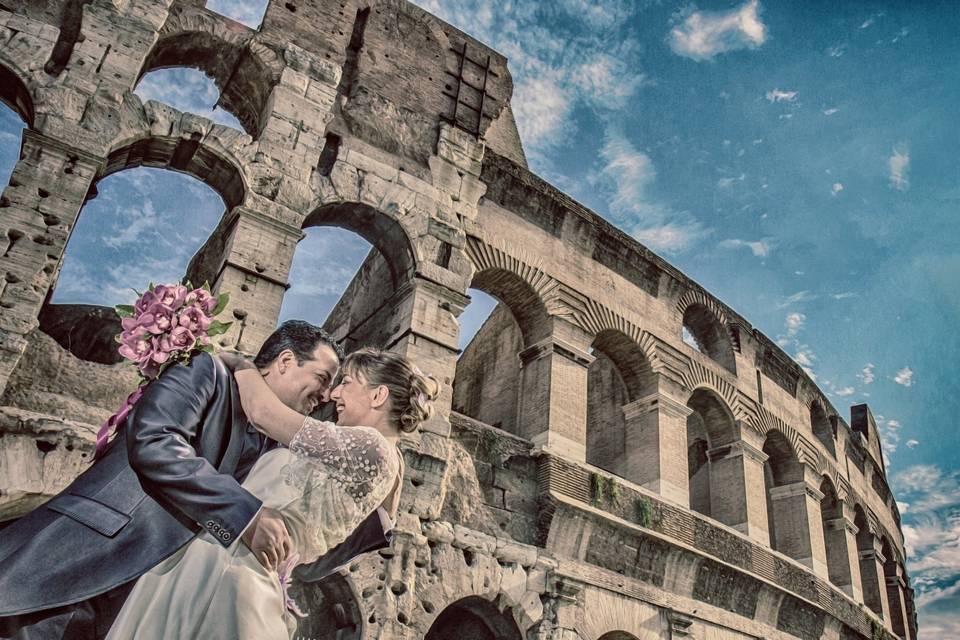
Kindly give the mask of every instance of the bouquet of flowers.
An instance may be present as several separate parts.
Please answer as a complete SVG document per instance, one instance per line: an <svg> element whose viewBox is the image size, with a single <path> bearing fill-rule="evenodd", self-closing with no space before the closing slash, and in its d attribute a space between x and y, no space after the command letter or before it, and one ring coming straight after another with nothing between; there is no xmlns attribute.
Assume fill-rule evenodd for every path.
<svg viewBox="0 0 960 640"><path fill-rule="evenodd" d="M225 293L213 297L208 284L196 289L189 284L169 284L155 285L151 283L147 291L141 294L133 305L117 305L116 311L121 320L122 332L116 336L120 354L136 366L140 375L138 387L126 400L123 406L100 427L97 436L94 460L98 459L104 452L111 436L127 416L148 385L168 367L177 362L187 363L194 354L201 351L213 352L211 337L227 332L231 324L214 319L226 306L230 297Z"/></svg>

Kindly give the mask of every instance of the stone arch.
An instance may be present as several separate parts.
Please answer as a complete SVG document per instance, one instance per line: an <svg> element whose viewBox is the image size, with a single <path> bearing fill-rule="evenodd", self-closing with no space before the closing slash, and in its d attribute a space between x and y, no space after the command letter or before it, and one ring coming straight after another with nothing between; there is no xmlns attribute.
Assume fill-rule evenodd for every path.
<svg viewBox="0 0 960 640"><path fill-rule="evenodd" d="M173 138L164 136L146 136L127 142L111 151L95 182L121 170L142 166L167 169L187 174L205 183L220 195L228 211L243 203L247 194L247 186L240 163L207 143L201 132L194 132L188 137Z"/></svg>
<svg viewBox="0 0 960 640"><path fill-rule="evenodd" d="M34 101L28 83L23 80L24 74L6 60L4 55L0 60L0 100L16 112L29 128L33 128L35 116Z"/></svg>
<svg viewBox="0 0 960 640"><path fill-rule="evenodd" d="M619 631L612 631L605 633L596 640L638 640L636 636L627 632L617 630Z"/></svg>
<svg viewBox="0 0 960 640"><path fill-rule="evenodd" d="M643 351L635 341L623 332L613 329L604 329L597 334L592 344L594 360L588 367L586 457L588 463L622 476L626 475L627 459L629 455L626 438L627 429L625 411L626 406L656 392L656 377Z"/></svg>
<svg viewBox="0 0 960 640"><path fill-rule="evenodd" d="M835 427L828 416L822 401L818 399L814 399L810 404L809 409L811 428L814 435L834 458L836 457L836 432Z"/></svg>
<svg viewBox="0 0 960 640"><path fill-rule="evenodd" d="M905 605L901 583L902 577L902 561L896 548L890 541L889 536L885 533L880 537L881 551L884 558L883 570L884 580L884 586L886 590L889 614L889 623L896 636L902 638L906 637L906 614Z"/></svg>
<svg viewBox="0 0 960 640"><path fill-rule="evenodd" d="M356 202L342 202L319 206L304 219L301 227L305 229L314 226L336 226L357 233L375 247L385 259L390 273L392 288L399 288L412 277L416 270L417 258L413 245L405 228L393 217L369 205Z"/></svg>
<svg viewBox="0 0 960 640"><path fill-rule="evenodd" d="M881 592L884 586L880 583L884 576L882 570L878 571L878 557L880 553L875 543L876 539L876 531L865 510L860 504L855 504L854 509L854 525L857 529L856 541L859 558L863 598L864 604L872 610L878 616L883 616L883 599Z"/></svg>
<svg viewBox="0 0 960 640"><path fill-rule="evenodd" d="M283 65L277 54L267 47L252 40L255 32L207 10L194 7L177 6L173 9L156 42L145 59L138 75L137 83L148 73L160 69L175 67L196 68L212 79L221 93L217 105L234 115L251 136L258 137L263 120L261 116L273 88L279 81Z"/></svg>
<svg viewBox="0 0 960 640"><path fill-rule="evenodd" d="M806 558L810 548L810 534L805 510L806 490L804 479L804 466L800 461L796 451L784 434L780 430L772 429L767 432L762 451L768 456L764 464L764 477L767 506L768 526L772 548L796 559Z"/></svg>
<svg viewBox="0 0 960 640"><path fill-rule="evenodd" d="M713 305L709 305L699 299L688 303L681 309L682 327L687 329L695 340L699 350L732 374L737 375L733 342L727 329L725 319Z"/></svg>
<svg viewBox="0 0 960 640"><path fill-rule="evenodd" d="M687 406L691 411L686 420L687 456L687 468L690 508L731 526L741 525L745 520L738 505L745 504L746 494L742 473L730 474L728 467L733 460L727 457L731 447L738 438L735 417L718 392L708 387L701 386L694 390L687 402Z"/></svg>
<svg viewBox="0 0 960 640"><path fill-rule="evenodd" d="M823 475L819 489L823 496L820 502L820 509L829 581L838 587L847 588L851 585L850 558L846 542L846 524L843 511L843 504L839 498L834 484L830 477Z"/></svg>
<svg viewBox="0 0 960 640"><path fill-rule="evenodd" d="M434 621L425 636L425 640L522 640L522 634L516 623L510 615L500 611L495 604L478 596L469 596L447 606Z"/></svg>
<svg viewBox="0 0 960 640"><path fill-rule="evenodd" d="M538 292L520 275L501 266L488 266L475 272L470 287L484 292L498 300L497 306L458 360L453 385L453 406L455 411L515 434L520 434L520 408L525 396L524 385L534 383L525 376L521 362L521 354L549 336L551 329L550 316Z"/></svg>

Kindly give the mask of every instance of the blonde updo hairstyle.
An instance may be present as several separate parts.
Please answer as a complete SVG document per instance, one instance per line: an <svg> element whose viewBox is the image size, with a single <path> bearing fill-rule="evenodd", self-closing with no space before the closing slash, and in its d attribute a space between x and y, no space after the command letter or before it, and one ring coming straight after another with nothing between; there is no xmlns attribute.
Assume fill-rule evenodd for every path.
<svg viewBox="0 0 960 640"><path fill-rule="evenodd" d="M439 394L440 386L435 378L422 372L405 358L394 353L366 346L348 355L342 364L342 370L355 378L360 377L366 384L374 386L383 385L389 390L390 410L390 422L404 432L413 432L423 422L432 416L434 409L433 403Z"/></svg>

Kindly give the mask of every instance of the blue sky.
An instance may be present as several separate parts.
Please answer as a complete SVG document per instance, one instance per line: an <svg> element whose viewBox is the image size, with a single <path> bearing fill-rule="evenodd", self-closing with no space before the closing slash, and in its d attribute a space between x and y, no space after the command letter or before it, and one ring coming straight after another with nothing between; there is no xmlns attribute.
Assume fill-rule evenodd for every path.
<svg viewBox="0 0 960 640"><path fill-rule="evenodd" d="M851 404L868 402L882 428L891 482L902 507L911 573L919 596L921 638L960 637L960 448L958 371L960 306L960 132L954 116L960 96L960 14L951 3L847 3L768 1L679 3L618 0L499 1L427 0L420 5L507 55L516 85L513 103L531 169L658 252L738 311L807 369L846 419ZM146 280L174 279L222 214L222 201L204 185L176 174L142 169L119 173L100 183L100 196L86 206L70 245L55 300L114 304ZM312 229L297 252L282 316L322 320L370 246L345 230ZM136 91L237 127L231 115L212 109L218 93L199 73L168 69L148 75ZM0 116L0 180L15 160L20 121L8 110ZM210 8L257 26L264 0L210 1ZM487 314L489 299L471 305L465 313L465 335Z"/></svg>

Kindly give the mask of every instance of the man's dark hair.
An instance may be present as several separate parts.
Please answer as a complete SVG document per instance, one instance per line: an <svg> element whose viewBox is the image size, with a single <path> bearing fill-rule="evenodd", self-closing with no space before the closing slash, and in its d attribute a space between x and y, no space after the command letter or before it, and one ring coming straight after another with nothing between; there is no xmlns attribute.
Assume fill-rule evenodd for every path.
<svg viewBox="0 0 960 640"><path fill-rule="evenodd" d="M313 359L313 353L321 343L332 348L340 362L345 358L343 348L325 331L319 327L308 322L300 320L288 320L282 324L266 339L254 360L254 364L259 368L264 368L277 358L282 351L289 349L295 354L298 364Z"/></svg>

